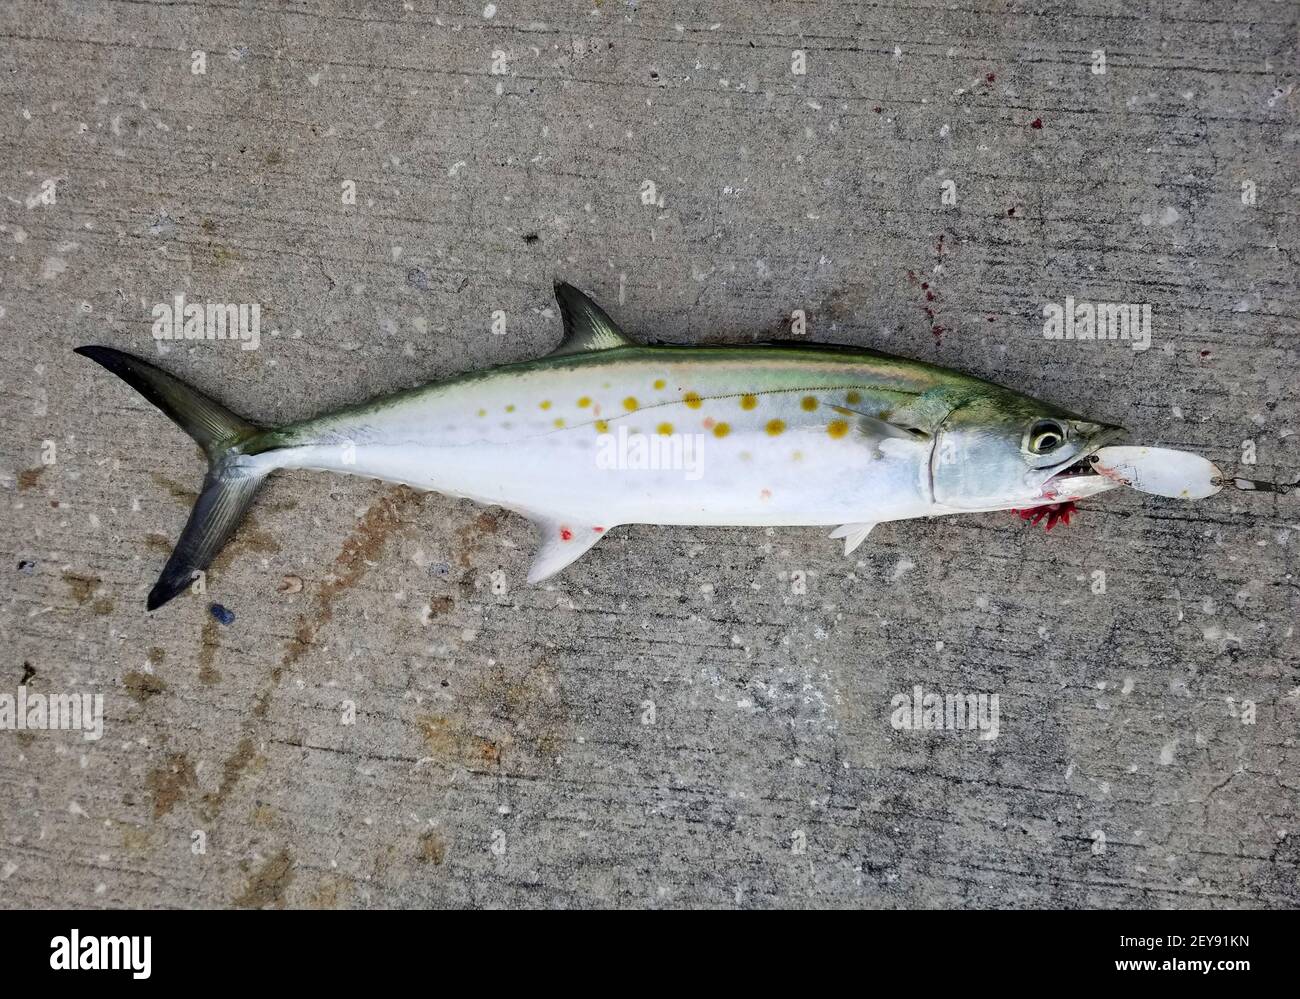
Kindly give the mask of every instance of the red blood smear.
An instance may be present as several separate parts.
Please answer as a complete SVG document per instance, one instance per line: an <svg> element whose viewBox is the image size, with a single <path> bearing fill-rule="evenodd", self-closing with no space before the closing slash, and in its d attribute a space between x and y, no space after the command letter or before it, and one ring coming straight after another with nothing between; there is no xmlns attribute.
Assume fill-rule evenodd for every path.
<svg viewBox="0 0 1300 999"><path fill-rule="evenodd" d="M1014 509L1010 511L1025 520L1029 521L1035 526L1046 517L1045 530L1050 531L1058 522L1069 526L1071 514L1078 511L1075 501L1064 501L1027 509Z"/></svg>
<svg viewBox="0 0 1300 999"><path fill-rule="evenodd" d="M573 534L571 530L567 528L562 528L560 532L560 539L566 542L572 540Z"/></svg>
<svg viewBox="0 0 1300 999"><path fill-rule="evenodd" d="M1037 118L1029 125L1033 129L1041 129L1043 125L1041 118Z"/></svg>

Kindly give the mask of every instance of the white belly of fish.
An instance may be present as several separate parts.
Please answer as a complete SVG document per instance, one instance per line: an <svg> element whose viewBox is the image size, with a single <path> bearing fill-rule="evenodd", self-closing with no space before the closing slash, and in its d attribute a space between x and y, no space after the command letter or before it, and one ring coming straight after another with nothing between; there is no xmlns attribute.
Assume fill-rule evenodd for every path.
<svg viewBox="0 0 1300 999"><path fill-rule="evenodd" d="M707 434L636 435L616 432L601 434L577 430L512 443L465 446L376 443L300 448L277 455L281 466L332 470L387 480L510 509L535 519L563 520L585 529L631 524L768 526L837 525L848 522L892 520L923 516L934 510L929 495L929 443L893 439L847 447L813 431L785 433L779 445L764 433L732 433L722 440Z"/></svg>

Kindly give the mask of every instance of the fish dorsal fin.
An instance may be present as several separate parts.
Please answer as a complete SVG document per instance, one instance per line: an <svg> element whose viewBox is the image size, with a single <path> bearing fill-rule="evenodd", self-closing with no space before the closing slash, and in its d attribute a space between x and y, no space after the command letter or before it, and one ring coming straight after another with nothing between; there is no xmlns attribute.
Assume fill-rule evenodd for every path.
<svg viewBox="0 0 1300 999"><path fill-rule="evenodd" d="M528 575L528 582L534 585L558 573L584 554L597 543L607 530L607 526L593 526L576 519L568 519L545 516L533 516L532 521L538 536L538 549Z"/></svg>
<svg viewBox="0 0 1300 999"><path fill-rule="evenodd" d="M558 348L551 352L550 357L598 351L632 345L633 341L629 339L598 305L582 292L567 283L557 283L554 290L562 315L564 330L564 339Z"/></svg>
<svg viewBox="0 0 1300 999"><path fill-rule="evenodd" d="M829 536L836 539L841 538L845 540L845 555L850 554L861 544L876 525L875 521L866 523L855 523L842 525L834 530Z"/></svg>

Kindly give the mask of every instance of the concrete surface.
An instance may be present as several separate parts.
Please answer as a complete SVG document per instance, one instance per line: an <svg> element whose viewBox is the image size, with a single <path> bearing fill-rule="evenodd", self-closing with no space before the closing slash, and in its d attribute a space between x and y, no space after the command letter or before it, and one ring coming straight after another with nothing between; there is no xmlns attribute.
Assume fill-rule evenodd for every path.
<svg viewBox="0 0 1300 999"><path fill-rule="evenodd" d="M147 616L143 604L203 472L195 448L142 399L69 349L99 342L151 356L255 420L276 423L452 373L544 353L560 336L549 288L557 276L583 286L635 335L693 342L770 338L803 308L813 338L869 345L970 370L1268 481L1297 478L1297 8L1293 3L875 4L334 4L188 5L20 0L0 8L3 380L0 692L102 693L104 738L54 731L0 731L0 906L1294 906L1300 902L1296 497L1229 492L1195 506L1124 491L1089 502L1072 527L1046 535L1003 513L881 526L851 559L819 530L622 529L550 585L528 589L529 525L511 515L362 480L295 473L275 477L200 596ZM261 304L261 349L225 342L154 343L150 309L182 292L191 301ZM1044 339L1042 307L1066 299L1152 305L1152 348ZM895 730L890 699L913 690L999 695L1000 735ZM236 616L223 626L207 610L216 600Z"/></svg>

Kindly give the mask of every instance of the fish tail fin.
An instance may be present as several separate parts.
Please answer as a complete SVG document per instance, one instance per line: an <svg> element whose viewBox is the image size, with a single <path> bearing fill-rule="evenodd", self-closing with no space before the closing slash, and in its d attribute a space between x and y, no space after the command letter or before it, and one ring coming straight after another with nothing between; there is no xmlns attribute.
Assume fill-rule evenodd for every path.
<svg viewBox="0 0 1300 999"><path fill-rule="evenodd" d="M82 346L74 349L117 375L157 407L195 440L207 455L209 467L200 492L180 538L147 599L147 610L155 610L191 586L199 572L206 569L236 530L270 469L235 460L243 455L268 450L272 445L259 440L265 429L243 419L179 379L148 362L115 349L99 346Z"/></svg>

